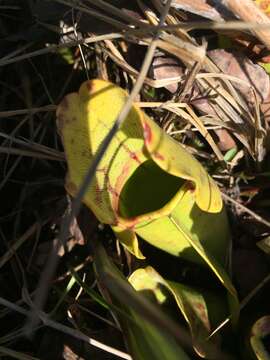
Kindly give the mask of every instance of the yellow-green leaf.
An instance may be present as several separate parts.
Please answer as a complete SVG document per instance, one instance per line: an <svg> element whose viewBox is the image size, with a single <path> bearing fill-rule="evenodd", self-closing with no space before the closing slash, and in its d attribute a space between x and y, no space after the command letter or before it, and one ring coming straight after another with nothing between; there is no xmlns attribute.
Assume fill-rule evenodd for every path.
<svg viewBox="0 0 270 360"><path fill-rule="evenodd" d="M211 318L213 318L213 312L215 312L216 320L221 321L226 313L227 308L226 301L209 292L196 289L179 283L168 281L161 277L152 267L148 266L149 267L137 269L129 278L129 281L136 290L142 293L151 292L161 307L168 301L169 297L173 297L190 328L195 349L200 356L208 358L219 358L217 351L218 346L217 336L213 342L213 338L209 339L208 338L215 324L211 324L209 313L209 309L211 313ZM213 304L215 304L215 307L213 311Z"/></svg>
<svg viewBox="0 0 270 360"><path fill-rule="evenodd" d="M99 165L94 178L83 199L84 203L90 207L100 221L111 225L122 244L137 257L144 258L139 246L137 235L154 246L175 256L182 257L210 268L232 296L237 309L237 298L235 290L225 270L226 255L229 246L230 236L226 214L218 187L198 161L177 142L169 136L151 119L134 104L121 128L114 137ZM117 86L106 81L96 79L83 83L78 92L67 95L57 109L58 127L64 146L68 167L68 174L66 184L67 191L72 195L76 194L99 147L114 123L128 97L127 93Z"/></svg>
<svg viewBox="0 0 270 360"><path fill-rule="evenodd" d="M97 243L94 247L94 257L95 269L100 286L104 293L104 297L118 309L117 316L120 322L128 348L134 360L144 360L149 359L162 360L166 359L175 360L190 360L179 343L179 337L186 344L190 344L190 340L185 331L178 326L175 328L173 322L173 329L169 319L158 306L155 301L150 301L147 296L137 293L112 262L106 253L101 244ZM178 339L172 336L177 333Z"/></svg>

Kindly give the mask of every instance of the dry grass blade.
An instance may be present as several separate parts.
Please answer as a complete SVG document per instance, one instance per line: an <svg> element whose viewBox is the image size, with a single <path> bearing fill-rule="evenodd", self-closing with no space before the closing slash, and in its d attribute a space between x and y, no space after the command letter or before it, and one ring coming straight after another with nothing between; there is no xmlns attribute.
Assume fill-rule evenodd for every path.
<svg viewBox="0 0 270 360"><path fill-rule="evenodd" d="M136 78L139 76L139 72L129 65L125 60L118 57L110 51L106 50L108 49L102 48L106 55L107 55L120 67L130 75L135 77ZM146 84L155 88L160 88L165 86L171 84L177 83L181 81L183 77L181 76L177 77L159 80L154 80L148 77L145 77L144 82Z"/></svg>
<svg viewBox="0 0 270 360"><path fill-rule="evenodd" d="M215 102L219 105L214 107L218 112L217 108L221 109L225 117L224 121L228 121L237 124L243 123L243 120L241 118L241 113L243 114L241 107L239 105L229 92L226 90L220 81L217 81L208 77L203 78L198 78L198 82L204 90L212 89L209 93L210 96L215 96Z"/></svg>
<svg viewBox="0 0 270 360"><path fill-rule="evenodd" d="M39 159L41 159L53 161L65 161L64 156L53 156L47 155L40 153L28 150L12 148L10 147L6 147L0 146L0 153L4 153L6 154L13 155L24 156Z"/></svg>
<svg viewBox="0 0 270 360"><path fill-rule="evenodd" d="M200 119L194 112L190 106L184 103L171 103L151 102L140 102L136 104L140 107L149 107L153 108L156 107L160 108L165 109L175 114L189 122L198 130L209 144L219 161L224 161L223 156L214 141L211 135ZM183 107L186 111L182 110Z"/></svg>
<svg viewBox="0 0 270 360"><path fill-rule="evenodd" d="M77 330L69 328L69 327L48 319L48 317L42 313L39 313L39 318L41 319L45 326L48 326L62 332L89 344L118 357L124 359L128 360L132 360L131 356L128 354L124 352L114 348L94 339L89 337L81 332Z"/></svg>
<svg viewBox="0 0 270 360"><path fill-rule="evenodd" d="M215 143L211 135L206 128L200 119L187 104L181 104L178 108L174 107L170 107L170 105L164 105L164 108L178 115L178 116L183 118L197 128L198 130L205 139L209 144L218 159L218 160L223 162L223 156L221 152ZM185 111L184 111L179 107L183 107L187 110Z"/></svg>
<svg viewBox="0 0 270 360"><path fill-rule="evenodd" d="M189 37L187 33L182 31L178 31L178 36L164 32L160 34L160 38L157 42L157 47L177 57L185 63L190 67L196 62L202 63L205 57L205 46L199 46ZM153 11L146 6L139 0L139 4L146 17L153 25L153 27L156 27L158 23L158 18L153 12ZM150 40L143 39L148 44ZM173 18L170 16L168 16L168 21ZM166 27L164 30L168 28Z"/></svg>
<svg viewBox="0 0 270 360"><path fill-rule="evenodd" d="M87 2L92 4L96 7L98 7L105 11L109 12L109 13L117 16L123 20L124 22L128 22L127 21L131 24L135 26L138 26L142 28L148 29L148 28L152 30L152 26L148 24L139 20L125 12L124 12L116 7L102 0L87 0Z"/></svg>
<svg viewBox="0 0 270 360"><path fill-rule="evenodd" d="M204 46L196 46L189 42L176 37L170 34L164 33L160 40L158 42L157 46L161 49L177 57L182 61L189 67L193 66L194 62L203 62L204 58L205 58L206 50Z"/></svg>
<svg viewBox="0 0 270 360"><path fill-rule="evenodd" d="M253 157L257 157L254 138L255 130L254 125L256 121L254 117L250 112L248 107L245 101L236 90L229 80L234 80L223 76L218 68L209 58L205 57L205 53L204 46L199 47L194 44L194 40L189 37L187 32L183 42L183 31L178 37L171 34L163 33L161 38L164 40L159 40L158 46L163 50L172 54L180 59L189 68L194 64L194 60L202 63L202 67L206 74L201 73L196 76L196 82L202 92L209 92L210 96L214 97L215 101L210 104L216 113L218 118L225 124L234 129L235 135L242 143ZM155 15L147 9L146 13L151 22L155 25L156 21ZM219 151L212 141L211 147L215 149L214 151L217 155ZM211 75L208 76L209 71L211 74L220 73L221 77ZM239 124L246 124L244 127ZM217 156L220 158L220 154Z"/></svg>
<svg viewBox="0 0 270 360"><path fill-rule="evenodd" d="M2 146L0 146L0 152L4 153L17 155L22 156L26 156L48 160L57 161L64 161L65 159L64 154L56 150L41 144L33 142L28 142L24 140L19 139L1 132L0 133L0 137L7 139L10 143L14 143L20 145L24 147L29 148L29 150L22 149Z"/></svg>
<svg viewBox="0 0 270 360"><path fill-rule="evenodd" d="M196 62L202 62L205 57L205 46L199 46L193 41L191 39L185 32L181 31L177 36L164 32L162 33L158 42L158 46L159 48L176 56L190 66L192 66L196 60ZM152 11L145 7L143 7L146 16L155 27L158 23L158 19L156 15ZM171 19L171 17L168 18Z"/></svg>
<svg viewBox="0 0 270 360"><path fill-rule="evenodd" d="M93 43L107 39L116 39L123 38L123 34L115 33L111 33L109 34L101 35L97 36L93 36L79 40L76 40L56 45L50 45L46 48L45 48L24 54L14 57L6 59L5 57L0 59L0 67L3 66L7 65L38 56L59 51L61 49L69 47L75 47L81 44L88 44Z"/></svg>
<svg viewBox="0 0 270 360"><path fill-rule="evenodd" d="M168 25L161 27L161 30L173 31L179 29L190 31L192 29L199 29L204 30L202 29L223 30L253 30L262 29L269 30L270 27L269 22L265 23L250 22L244 21L231 21L223 22L201 21L195 21L193 22L191 21L186 23L179 23L172 25Z"/></svg>
<svg viewBox="0 0 270 360"><path fill-rule="evenodd" d="M16 10L21 10L21 7L17 6L13 5L15 6L11 5L2 5L1 4L0 9L5 10L3 9Z"/></svg>
<svg viewBox="0 0 270 360"><path fill-rule="evenodd" d="M100 20L105 22L121 30L126 29L124 30L128 30L131 28L125 23L121 22L112 18L112 17L105 15L104 14L84 6L78 5L77 5L73 2L68 1L64 0L54 0L55 2L71 7L72 9L76 9L82 11L80 12L85 13L93 16L99 19Z"/></svg>
<svg viewBox="0 0 270 360"><path fill-rule="evenodd" d="M33 236L36 231L42 226L40 223L36 222L29 228L28 229L21 237L17 239L9 249L0 259L0 268L4 266L14 255L15 253L24 243L26 241L32 236Z"/></svg>
<svg viewBox="0 0 270 360"><path fill-rule="evenodd" d="M254 145L254 128L255 120L253 116L251 115L245 102L236 91L233 86L226 77L221 76L219 80L213 79L209 76L205 76L200 74L196 76L198 84L206 91L211 89L210 95L215 97L215 102L210 105L215 111L219 118L224 124L227 124L234 129L234 134L242 143L247 149L252 156L255 156ZM209 58L205 64L206 70L215 71L218 69ZM245 126L241 126L241 124L245 124Z"/></svg>
<svg viewBox="0 0 270 360"><path fill-rule="evenodd" d="M250 116L246 119L248 119L249 123L252 123L250 112L245 100L239 94L231 83L236 83L245 85L250 88L250 84L246 83L245 81L240 79L220 72L220 71L216 66L211 60L207 59L207 63L206 67L209 72L205 73L201 73L196 76L197 79L203 79L207 80L213 78L223 83L226 88L226 91L224 91L223 86L220 95L222 95L228 102L232 103L233 107L241 114L241 109ZM234 119L237 121L241 121L241 119ZM217 71L215 73L210 71Z"/></svg>
<svg viewBox="0 0 270 360"><path fill-rule="evenodd" d="M19 163L21 159L21 157L18 157L12 164L11 166L5 175L5 176L2 180L0 184L0 190L2 190L5 185L8 181L10 177L15 170Z"/></svg>
<svg viewBox="0 0 270 360"><path fill-rule="evenodd" d="M40 107L25 109L14 110L6 111L0 111L0 118L16 117L17 116L24 115L28 115L37 113L42 112L46 112L55 111L56 109L56 105L48 105Z"/></svg>
<svg viewBox="0 0 270 360"><path fill-rule="evenodd" d="M30 43L28 43L18 49L15 50L1 58L1 61L12 58L19 54L23 52L27 49L31 47L34 44Z"/></svg>
<svg viewBox="0 0 270 360"><path fill-rule="evenodd" d="M270 222L266 220L259 215L254 212L242 204L237 201L233 199L229 196L223 193L222 195L225 200L230 202L234 204L235 206L240 208L242 210L250 215L257 221L263 224L269 228L270 228Z"/></svg>
<svg viewBox="0 0 270 360"><path fill-rule="evenodd" d="M10 344L10 343L15 341L15 339L18 339L22 337L23 336L22 329L20 328L15 330L11 332L10 332L6 335L2 336L0 339L0 344ZM10 312L9 313L11 312L10 309L5 309Z"/></svg>
<svg viewBox="0 0 270 360"><path fill-rule="evenodd" d="M263 122L260 111L260 107L257 94L253 88L253 93L255 101L254 104L255 111L254 120L254 127L255 131L254 138L254 149L255 155L257 162L258 168L260 168L260 165L264 158L266 152L264 142L265 144L265 140L267 137L267 132L263 125Z"/></svg>
<svg viewBox="0 0 270 360"><path fill-rule="evenodd" d="M8 356L14 359L23 360L39 360L38 358L25 354L3 346L0 346L0 354Z"/></svg>

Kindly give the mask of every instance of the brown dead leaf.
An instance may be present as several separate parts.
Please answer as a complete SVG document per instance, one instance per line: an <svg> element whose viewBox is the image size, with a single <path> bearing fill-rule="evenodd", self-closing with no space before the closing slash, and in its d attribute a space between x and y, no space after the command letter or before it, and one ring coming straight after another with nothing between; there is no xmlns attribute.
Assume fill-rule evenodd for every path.
<svg viewBox="0 0 270 360"><path fill-rule="evenodd" d="M173 0L171 6L177 9L183 10L200 16L209 19L216 21L222 21L224 17L221 11L224 11L224 7L220 9L217 10L217 7L211 6L208 2L207 0Z"/></svg>
<svg viewBox="0 0 270 360"><path fill-rule="evenodd" d="M269 77L263 68L256 64L255 64L244 55L233 52L229 52L222 49L208 51L208 57L212 60L222 73L236 78L236 81L230 81L234 87L240 94L245 102L246 102L252 113L254 113L255 105L256 101L258 101L259 105L263 104L267 101L269 104L270 88L270 84ZM216 112L215 95L209 96L208 92L202 93L197 85L194 89L194 95L191 102L193 106L194 106L203 114L211 115L215 117L219 115ZM233 143L233 138L230 139L225 131L217 134L220 139L220 149L228 149ZM240 82L236 82L238 78ZM256 99L254 95L254 94L256 94Z"/></svg>
<svg viewBox="0 0 270 360"><path fill-rule="evenodd" d="M70 228L70 236L68 240L66 242L65 247L61 246L58 251L58 256L60 257L64 256L66 252L65 249L66 247L67 252L70 252L77 244L80 245L85 245L85 241L81 232L77 224L77 220L74 220L71 225ZM41 267L45 264L51 251L52 247L53 247L57 248L58 244L58 240L59 239L55 238L52 243L51 241L43 242L38 245L37 252L34 263L36 266Z"/></svg>
<svg viewBox="0 0 270 360"><path fill-rule="evenodd" d="M69 232L69 237L67 241L66 242L65 247L61 246L58 252L58 256L61 257L67 252L65 251L69 252L77 245L85 245L86 243L81 231L78 225L76 218L74 218L71 223L70 225ZM58 239L54 239L54 246L57 246ZM67 216L66 214L63 216Z"/></svg>
<svg viewBox="0 0 270 360"><path fill-rule="evenodd" d="M215 132L219 139L218 143L217 144L220 150L225 152L237 146L234 140L227 130L225 129L216 129Z"/></svg>
<svg viewBox="0 0 270 360"><path fill-rule="evenodd" d="M162 80L171 78L179 76L181 76L184 74L184 70L183 65L181 65L180 61L173 57L163 55L159 56L156 56L153 61L152 67L154 78L157 80ZM165 88L169 91L174 94L177 91L178 87L178 83L173 83L175 84L170 84L165 86Z"/></svg>
<svg viewBox="0 0 270 360"><path fill-rule="evenodd" d="M260 102L264 102L267 98L269 94L270 90L270 83L269 76L262 67L254 63L242 54L238 53L228 52L222 49L218 49L207 52L210 58L219 68L224 74L230 75L235 77L246 82L249 86L244 85L246 84L234 82L233 84L239 91L246 101L251 104L254 103L254 96L251 87L252 86L256 92L257 95Z"/></svg>
<svg viewBox="0 0 270 360"><path fill-rule="evenodd" d="M85 245L85 240L79 227L76 218L71 222L69 231L74 243L80 245Z"/></svg>

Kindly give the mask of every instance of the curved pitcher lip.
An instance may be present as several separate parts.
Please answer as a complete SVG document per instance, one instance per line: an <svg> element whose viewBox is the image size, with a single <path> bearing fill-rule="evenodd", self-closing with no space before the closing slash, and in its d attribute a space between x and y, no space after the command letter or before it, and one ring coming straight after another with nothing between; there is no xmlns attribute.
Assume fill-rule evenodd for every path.
<svg viewBox="0 0 270 360"><path fill-rule="evenodd" d="M173 140L146 114L134 103L132 108L136 109L138 117L138 125L142 130L141 134L143 142L141 150L141 155L153 161L162 169L169 173L186 181L171 199L162 207L154 211L129 218L121 216L119 212L119 202L117 198L121 191L122 185L119 184L118 193L111 199L110 208L111 206L110 218L106 219L107 215L98 214L101 221L112 226L120 226L126 228L133 228L141 222L151 221L158 218L168 215L175 208L185 192L189 190L194 192L194 201L203 211L212 212L218 212L219 204L222 209L222 201L221 196L217 199L216 204L213 203L211 193L205 196L207 201L204 203L209 203L209 208L208 210L206 206L199 206L203 204L199 199L201 191L201 182L189 168L188 166L192 167L192 164L188 164L182 173L181 169L166 168L166 164L168 160L174 162L175 158L175 152L171 157L167 157L165 152L166 146L161 152L157 145L163 138L166 143ZM90 96L97 96L104 87L108 88L117 86L101 79L84 82L78 92L67 95L57 109L58 129L61 135L63 123L62 112L66 112L70 100L74 97L78 98L81 97L83 101L88 101L90 92L96 87L97 93ZM210 185L211 179L202 167L201 177L206 176ZM93 207L93 200L84 200L84 203L92 209ZM71 193L75 192L71 185L66 182L66 186ZM135 161L139 154L132 152L131 157ZM121 89L124 97L128 95L125 90ZM184 149L177 143L181 150L179 155ZM215 210L209 209L212 205Z"/></svg>
<svg viewBox="0 0 270 360"><path fill-rule="evenodd" d="M131 217L124 217L119 214L119 207L117 210L118 214L117 215L117 223L113 226L118 226L124 229L128 229L133 230L141 226L145 226L145 223L170 215L179 203L188 190L193 193L195 191L195 187L191 181L186 181L179 189L175 195L162 207L156 210L143 214ZM194 204L195 202L195 195L194 197Z"/></svg>

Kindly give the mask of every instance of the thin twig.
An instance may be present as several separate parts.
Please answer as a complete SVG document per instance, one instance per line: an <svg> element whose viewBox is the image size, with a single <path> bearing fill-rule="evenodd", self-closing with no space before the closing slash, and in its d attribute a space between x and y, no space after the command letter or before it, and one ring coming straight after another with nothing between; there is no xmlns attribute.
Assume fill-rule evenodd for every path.
<svg viewBox="0 0 270 360"><path fill-rule="evenodd" d="M96 7L98 7L107 12L120 18L126 22L128 21L135 26L143 27L147 28L151 28L151 25L140 20L139 20L134 16L130 15L126 12L125 12L109 3L102 0L87 0L87 2L91 3Z"/></svg>
<svg viewBox="0 0 270 360"><path fill-rule="evenodd" d="M265 285L270 282L270 274L268 274L254 289L250 291L250 292L241 302L239 306L240 311L242 311L244 308ZM231 316L229 316L216 327L211 333L208 338L210 339L212 337L218 332L230 321L231 321Z"/></svg>
<svg viewBox="0 0 270 360"><path fill-rule="evenodd" d="M175 24L171 25L165 25L161 27L161 30L168 31L172 31L178 29L188 30L195 29L201 30L205 29L220 30L249 30L262 29L269 30L270 26L269 22L265 23L261 23L259 24L255 22L237 21L218 22L206 21L194 21L196 22L191 22ZM147 31L149 30L145 30L143 31Z"/></svg>
<svg viewBox="0 0 270 360"><path fill-rule="evenodd" d="M62 48L78 46L80 44L88 44L109 39L115 39L124 38L124 36L127 40L130 36L145 36L150 34L156 31L157 26L153 26L148 29L131 29L124 34L117 33L113 33L90 37L79 40L76 40L56 45L51 45L45 48L31 52L15 57L7 59L5 57L0 59L0 66L4 66L13 63L21 61L27 59L57 51ZM173 31L179 29L187 30L192 28L195 29L202 29L225 30L251 30L262 29L269 30L270 26L269 24L260 24L252 22L233 21L229 21L225 23L219 22L202 21L200 22L192 22L169 25L160 26L159 29L166 31Z"/></svg>
<svg viewBox="0 0 270 360"><path fill-rule="evenodd" d="M224 193L222 193L223 198L228 201L232 203L236 206L238 207L245 212L251 215L254 219L270 228L270 222L269 222L256 213L251 210L244 205L233 199L229 196Z"/></svg>
<svg viewBox="0 0 270 360"><path fill-rule="evenodd" d="M242 310L251 300L263 287L265 285L270 281L270 274L268 274L252 291L241 301L240 306L240 310Z"/></svg>
<svg viewBox="0 0 270 360"><path fill-rule="evenodd" d="M22 236L14 242L8 250L0 259L0 268L4 266L6 263L6 262L10 260L18 249L23 243L33 236L33 235L37 230L40 226L40 223L36 222L31 226L30 226Z"/></svg>
<svg viewBox="0 0 270 360"><path fill-rule="evenodd" d="M45 325L60 331L80 340L85 342L95 347L114 355L118 357L123 359L132 360L131 356L128 354L112 347L98 341L94 339L89 337L81 332L75 329L73 329L67 326L54 321L48 318L45 314L41 313L38 313L40 318L44 324Z"/></svg>
<svg viewBox="0 0 270 360"><path fill-rule="evenodd" d="M17 148L7 147L0 146L0 153L4 153L12 155L24 156L29 157L47 160L56 161L65 161L65 158L59 154L59 156L52 156L48 155L33 151L22 149Z"/></svg>
<svg viewBox="0 0 270 360"><path fill-rule="evenodd" d="M104 12L102 13L84 6L78 5L74 2L71 2L67 0L54 0L55 2L71 7L72 9L76 9L81 11L82 12L97 18L98 19L103 22L108 23L114 27L123 30L123 29L128 30L130 26L126 24L115 19L111 16L105 15Z"/></svg>
<svg viewBox="0 0 270 360"><path fill-rule="evenodd" d="M111 34L106 34L97 36L93 36L88 38L83 38L85 39L71 41L56 45L54 44L42 49L31 52L9 59L4 58L0 59L0 66L4 66L9 64L14 63L30 58L46 54L53 52L57 52L59 50L63 48L79 46L77 45L82 44L88 44L93 43L98 41L102 41L106 39L118 39L123 37L123 34L115 33L109 33Z"/></svg>
<svg viewBox="0 0 270 360"><path fill-rule="evenodd" d="M53 52L57 52L59 49L78 46L80 44L84 44L84 45L108 39L116 39L125 38L127 39L131 36L137 36L139 37L148 35L156 31L157 26L152 26L152 28L146 29L131 29L124 34L117 33L113 33L90 37L79 40L76 40L56 45L54 44L42 49L31 52L15 57L6 59L6 57L0 59L0 66L4 66L9 64L14 63L30 58L46 54ZM252 22L230 21L225 23L217 22L204 21L202 22L191 22L172 25L168 25L160 26L159 30L169 31L173 31L179 29L187 30L192 28L195 29L202 29L225 30L249 30L262 29L269 30L270 26L269 24L259 24Z"/></svg>
<svg viewBox="0 0 270 360"><path fill-rule="evenodd" d="M14 359L25 360L39 360L39 358L31 356L21 352L16 351L12 349L2 346L0 346L0 355L5 355L9 357Z"/></svg>
<svg viewBox="0 0 270 360"><path fill-rule="evenodd" d="M44 325L53 328L71 336L87 343L95 347L114 355L124 359L131 360L131 356L126 353L107 345L100 342L94 339L89 337L81 332L59 323L53 320L48 318L46 314L42 312L38 312L38 316L42 321ZM31 315L31 311L25 309L1 297L0 298L0 304L21 314L29 317Z"/></svg>

